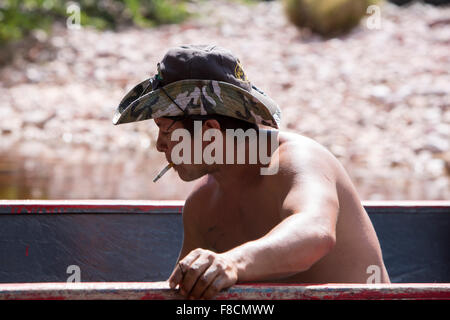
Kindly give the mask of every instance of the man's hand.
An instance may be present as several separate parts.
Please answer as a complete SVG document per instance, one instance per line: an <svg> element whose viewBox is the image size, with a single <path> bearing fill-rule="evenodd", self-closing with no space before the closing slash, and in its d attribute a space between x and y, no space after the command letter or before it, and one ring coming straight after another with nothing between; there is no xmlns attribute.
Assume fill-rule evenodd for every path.
<svg viewBox="0 0 450 320"><path fill-rule="evenodd" d="M179 284L180 293L187 298L194 299L210 299L216 295L222 289L227 288L235 284L238 279L238 272L237 268L232 260L224 254L220 254L207 250L198 248L192 251L178 263L168 280L172 290Z"/></svg>

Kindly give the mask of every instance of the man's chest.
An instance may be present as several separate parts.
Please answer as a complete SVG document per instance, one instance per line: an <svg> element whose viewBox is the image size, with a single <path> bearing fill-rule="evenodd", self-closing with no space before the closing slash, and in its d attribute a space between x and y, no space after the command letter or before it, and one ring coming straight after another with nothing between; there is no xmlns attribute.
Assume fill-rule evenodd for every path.
<svg viewBox="0 0 450 320"><path fill-rule="evenodd" d="M249 192L247 200L244 195L238 199L227 199L227 201L218 201L209 214L211 214L203 220L201 228L203 238L208 249L217 252L224 252L241 244L250 241L263 237L267 233L280 222L280 205L269 196L254 198Z"/></svg>

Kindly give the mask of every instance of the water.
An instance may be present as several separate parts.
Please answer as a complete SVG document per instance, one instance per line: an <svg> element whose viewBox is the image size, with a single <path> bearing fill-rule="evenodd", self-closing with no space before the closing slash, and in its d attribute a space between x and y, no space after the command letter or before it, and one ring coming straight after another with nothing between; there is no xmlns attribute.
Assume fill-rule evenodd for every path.
<svg viewBox="0 0 450 320"><path fill-rule="evenodd" d="M103 158L87 151L84 162L75 161L71 162L70 154L66 159L54 160L8 155L0 156L0 199L120 199L159 200L178 200L186 198L194 184L182 182L172 169L156 183L152 183L153 179L166 163L145 156L141 157L137 154L127 155L128 161L116 161L108 156Z"/></svg>
<svg viewBox="0 0 450 320"><path fill-rule="evenodd" d="M49 178L45 170L39 170L39 168L35 168L31 170L27 170L26 166L32 167L34 162L26 161L25 159L17 157L18 158L6 157L4 156L0 158L0 199L47 199L48 184Z"/></svg>
<svg viewBox="0 0 450 320"><path fill-rule="evenodd" d="M0 155L0 199L115 199L158 200L185 200L196 182L188 183L181 181L174 170L170 170L156 183L152 182L154 178L167 163L164 159L156 158L151 154L129 152L123 152L117 155L95 153L88 151L81 157L84 161L74 160L74 152L70 152L65 159L53 160L20 156L10 153ZM391 179L358 179L358 175L352 179L362 200L441 200L446 198L442 194L448 184L446 178L442 177L444 183L440 189L429 187L429 181L424 180L414 181L408 177L391 175Z"/></svg>

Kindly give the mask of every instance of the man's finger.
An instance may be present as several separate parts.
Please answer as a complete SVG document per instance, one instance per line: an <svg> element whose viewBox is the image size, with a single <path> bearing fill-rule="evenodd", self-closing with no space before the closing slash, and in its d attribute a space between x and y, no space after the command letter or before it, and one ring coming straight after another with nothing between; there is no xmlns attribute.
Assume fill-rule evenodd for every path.
<svg viewBox="0 0 450 320"><path fill-rule="evenodd" d="M176 285L180 284L183 279L186 272L189 268L190 265L198 258L200 254L196 251L195 250L190 252L185 258L178 262L174 270L168 280L171 288L173 289L177 286Z"/></svg>
<svg viewBox="0 0 450 320"><path fill-rule="evenodd" d="M203 256L194 261L186 272L185 276L180 284L180 288L183 294L184 293L188 298L197 281L210 266L212 262L209 258Z"/></svg>
<svg viewBox="0 0 450 320"><path fill-rule="evenodd" d="M175 288L182 280L184 276L185 272L181 265L180 266L180 262L178 262L168 280L169 281L169 285L171 289L175 289Z"/></svg>
<svg viewBox="0 0 450 320"><path fill-rule="evenodd" d="M197 299L203 298L202 297L204 293L207 289L213 282L219 274L219 273L218 269L210 267L198 278L198 279L194 287L191 292L191 296Z"/></svg>
<svg viewBox="0 0 450 320"><path fill-rule="evenodd" d="M183 275L179 267L179 263L177 263L172 273L169 277L167 281L169 281L169 285L171 289L175 289L176 286L182 278Z"/></svg>
<svg viewBox="0 0 450 320"><path fill-rule="evenodd" d="M226 280L224 276L220 274L218 274L218 275L212 282L204 292L202 298L207 299L211 299L215 296L226 286Z"/></svg>

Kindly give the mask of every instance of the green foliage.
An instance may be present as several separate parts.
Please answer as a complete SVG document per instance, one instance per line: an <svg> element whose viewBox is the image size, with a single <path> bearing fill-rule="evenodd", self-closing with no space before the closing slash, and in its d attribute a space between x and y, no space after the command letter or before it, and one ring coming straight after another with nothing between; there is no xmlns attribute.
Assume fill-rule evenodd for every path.
<svg viewBox="0 0 450 320"><path fill-rule="evenodd" d="M60 0L0 0L0 44L13 41L23 37L33 30L37 29L48 30L54 21L60 21L64 23L68 17L67 8L71 3L77 4L80 8L80 15L81 25L87 26L88 25L100 29L114 29L119 26L124 25L134 25L142 27L150 27L155 25L171 23L179 23L189 16L185 6L185 0L141 0L102 0L98 1L90 0L80 0L76 1Z"/></svg>
<svg viewBox="0 0 450 320"><path fill-rule="evenodd" d="M284 7L288 18L291 22L300 27L306 27L319 34L326 37L335 36L347 32L357 25L361 19L366 13L367 7L377 3L377 0L284 0Z"/></svg>

